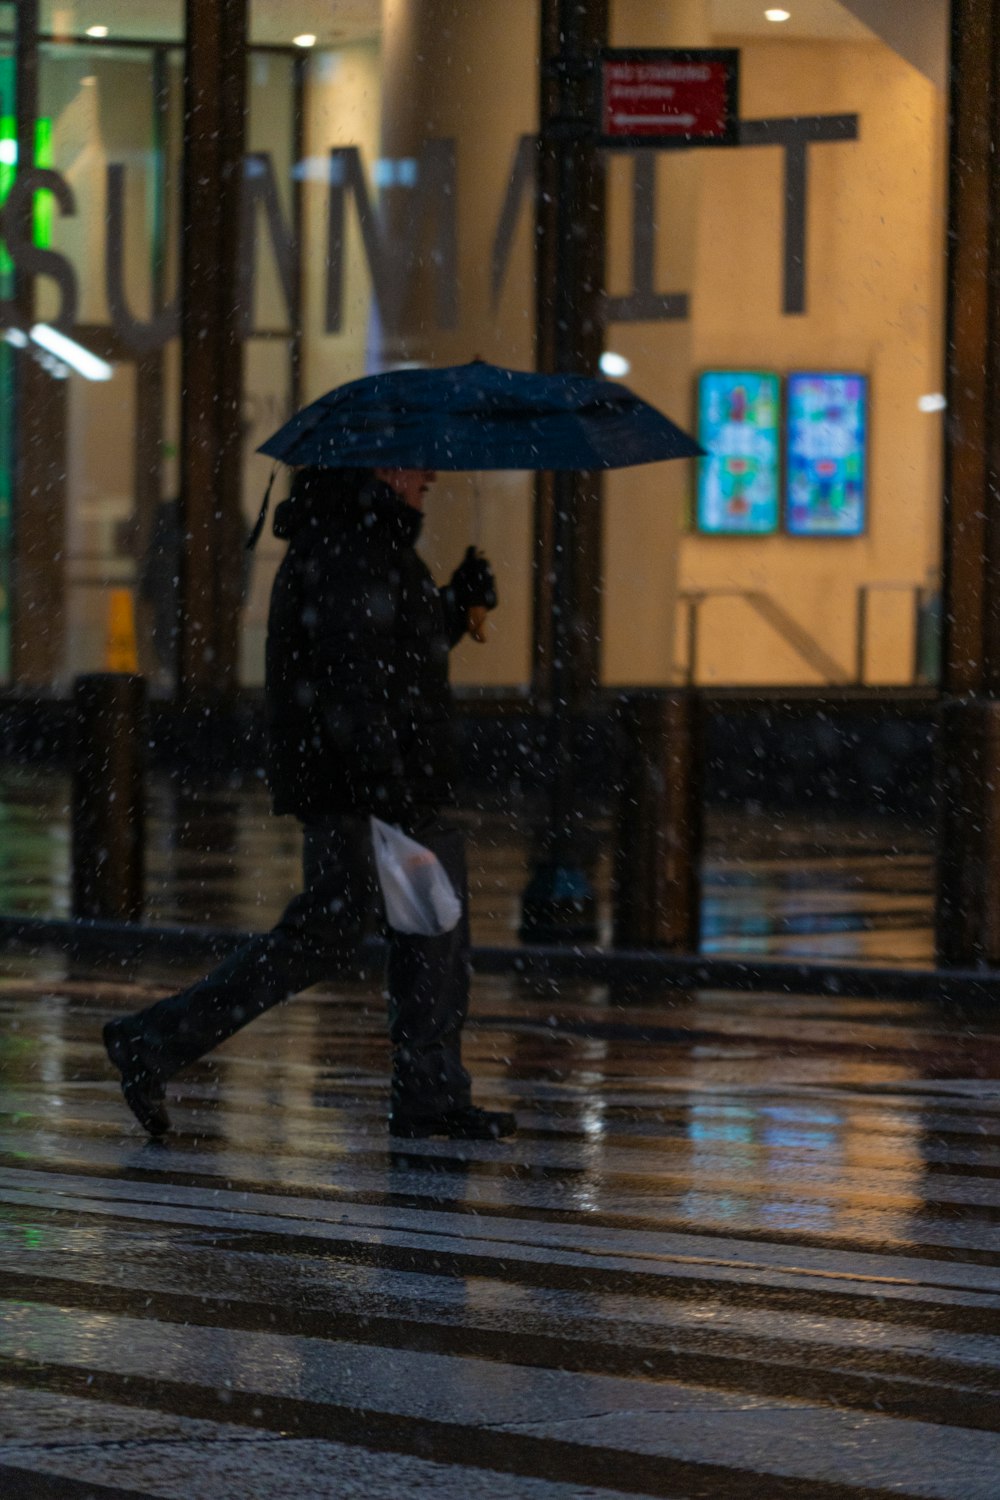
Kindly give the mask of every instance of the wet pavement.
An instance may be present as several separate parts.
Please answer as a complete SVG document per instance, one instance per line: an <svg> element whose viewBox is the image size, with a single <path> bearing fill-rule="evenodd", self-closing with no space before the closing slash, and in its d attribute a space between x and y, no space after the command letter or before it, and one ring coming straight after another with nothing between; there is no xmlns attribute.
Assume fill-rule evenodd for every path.
<svg viewBox="0 0 1000 1500"><path fill-rule="evenodd" d="M932 962L932 849L929 829L889 818L708 809L703 870L702 952L713 955L804 957L918 966ZM299 885L300 835L294 819L272 817L262 787L220 783L183 787L164 776L152 776L148 783L147 921L255 930L270 926ZM28 767L0 766L0 913L64 917L69 911L69 778ZM499 808L463 809L459 815L469 833L473 942L503 946L516 942L522 894L528 879L539 808L516 800ZM596 857L593 873L603 941L609 941L611 921L610 874L612 831L609 821L598 819L592 828Z"/></svg>
<svg viewBox="0 0 1000 1500"><path fill-rule="evenodd" d="M611 993L604 987L477 977L467 1051L481 1103L517 1109L522 1131L514 1143L389 1145L384 1123L386 1052L377 982L315 991L271 1013L171 1085L177 1133L166 1146L149 1146L129 1123L98 1042L100 1023L164 992L168 976L147 971L112 981L39 959L0 969L0 1495L5 1500L161 1497L178 1500L427 1496L463 1500L479 1491L508 1500L638 1496L829 1500L845 1496L996 1500L1000 1489L1000 1020L989 1012L959 1014L928 1004L722 993Z"/></svg>

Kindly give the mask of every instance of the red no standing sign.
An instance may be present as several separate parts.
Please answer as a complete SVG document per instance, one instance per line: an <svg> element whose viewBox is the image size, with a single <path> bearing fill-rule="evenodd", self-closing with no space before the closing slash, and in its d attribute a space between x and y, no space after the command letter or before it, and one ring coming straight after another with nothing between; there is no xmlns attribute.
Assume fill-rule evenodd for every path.
<svg viewBox="0 0 1000 1500"><path fill-rule="evenodd" d="M738 51L729 49L609 50L602 53L600 103L600 143L608 147L718 145L736 145L738 136Z"/></svg>

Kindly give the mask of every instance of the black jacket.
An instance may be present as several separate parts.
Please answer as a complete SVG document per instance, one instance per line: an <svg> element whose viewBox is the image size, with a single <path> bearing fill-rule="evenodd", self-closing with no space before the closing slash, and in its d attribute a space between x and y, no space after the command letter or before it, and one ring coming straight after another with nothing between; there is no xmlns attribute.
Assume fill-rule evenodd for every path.
<svg viewBox="0 0 1000 1500"><path fill-rule="evenodd" d="M393 821L453 801L457 771L448 670L449 649L463 634L466 620L446 589L439 591L415 547L423 517L385 485L374 481L350 494L334 471L308 470L298 474L291 498L278 508L273 529L290 543L272 589L266 650L266 691L270 739L269 780L276 813L293 813L306 821L331 813L368 810Z"/></svg>

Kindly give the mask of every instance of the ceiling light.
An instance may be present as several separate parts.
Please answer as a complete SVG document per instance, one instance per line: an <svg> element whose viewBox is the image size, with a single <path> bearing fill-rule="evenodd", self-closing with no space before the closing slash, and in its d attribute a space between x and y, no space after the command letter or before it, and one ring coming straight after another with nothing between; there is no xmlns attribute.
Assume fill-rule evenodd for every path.
<svg viewBox="0 0 1000 1500"><path fill-rule="evenodd" d="M314 34L304 33L293 38L293 45L303 48L311 48L316 44L317 38Z"/></svg>
<svg viewBox="0 0 1000 1500"><path fill-rule="evenodd" d="M629 373L631 367L629 360L620 354L610 351L606 351L600 356L599 366L603 374L612 377L623 377Z"/></svg>
<svg viewBox="0 0 1000 1500"><path fill-rule="evenodd" d="M30 329L30 337L32 341L89 380L106 381L112 379L113 369L111 365L90 352L77 342L47 324L37 323Z"/></svg>
<svg viewBox="0 0 1000 1500"><path fill-rule="evenodd" d="M919 397L917 401L918 409L922 412L930 413L944 410L948 404L944 393L931 393Z"/></svg>
<svg viewBox="0 0 1000 1500"><path fill-rule="evenodd" d="M771 22L778 23L787 21L791 18L791 14L788 10L781 8L770 8L765 10L764 14L766 19Z"/></svg>
<svg viewBox="0 0 1000 1500"><path fill-rule="evenodd" d="M91 38L100 39L106 38L109 33L109 27L106 25L94 25L86 29L86 35Z"/></svg>

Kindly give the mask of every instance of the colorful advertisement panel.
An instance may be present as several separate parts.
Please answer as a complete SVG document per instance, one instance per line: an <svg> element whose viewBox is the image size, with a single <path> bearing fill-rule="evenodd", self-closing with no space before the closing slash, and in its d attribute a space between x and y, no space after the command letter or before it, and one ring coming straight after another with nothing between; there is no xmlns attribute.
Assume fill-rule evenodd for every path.
<svg viewBox="0 0 1000 1500"><path fill-rule="evenodd" d="M765 372L707 372L699 379L698 438L710 456L698 463L697 528L702 533L720 535L770 534L777 530L779 515L779 440L780 394L779 376Z"/></svg>
<svg viewBox="0 0 1000 1500"><path fill-rule="evenodd" d="M786 528L790 534L802 536L856 536L864 532L866 503L867 377L855 373L809 373L790 374L787 384L787 485Z"/></svg>

